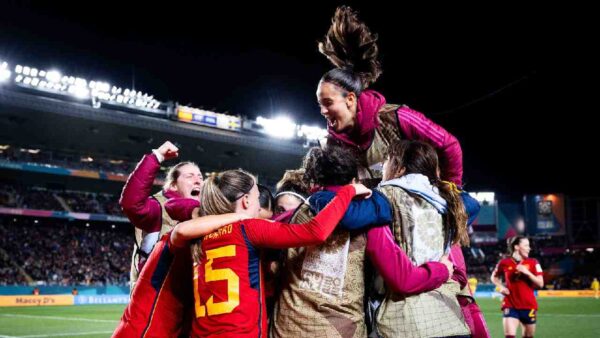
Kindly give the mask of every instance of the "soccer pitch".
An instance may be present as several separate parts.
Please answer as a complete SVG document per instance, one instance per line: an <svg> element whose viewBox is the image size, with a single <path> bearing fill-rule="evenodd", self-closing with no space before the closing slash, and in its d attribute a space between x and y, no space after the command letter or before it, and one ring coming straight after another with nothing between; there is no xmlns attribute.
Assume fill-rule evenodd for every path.
<svg viewBox="0 0 600 338"><path fill-rule="evenodd" d="M39 337L83 337L97 338L110 336L115 328L122 313L125 305L87 305L83 306L33 307L8 308L0 306L0 338L26 337L30 338ZM538 316L538 328L535 337L600 337L600 300L584 298L539 298L540 310ZM499 309L500 302L496 299L480 299L479 303L485 315L492 337L504 337L501 322L502 315Z"/></svg>

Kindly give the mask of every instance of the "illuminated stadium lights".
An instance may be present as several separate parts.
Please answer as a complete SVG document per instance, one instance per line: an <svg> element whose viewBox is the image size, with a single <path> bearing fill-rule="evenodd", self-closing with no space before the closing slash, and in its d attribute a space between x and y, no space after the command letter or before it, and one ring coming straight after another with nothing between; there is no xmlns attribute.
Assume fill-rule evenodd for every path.
<svg viewBox="0 0 600 338"><path fill-rule="evenodd" d="M0 61L0 81L4 82L14 77L11 82L18 87L41 91L46 94L51 93L85 99L94 108L101 108L103 104L107 104L141 110L153 110L153 113L162 114L166 119L168 111L175 112L178 120L183 122L199 124L215 128L239 132L249 130L274 137L285 139L302 139L308 141L304 143L305 146L327 136L327 130L314 126L298 125L286 117L279 117L272 119L260 117L255 121L244 119L238 116L213 112L195 108L164 104L159 101L155 100L153 96L138 90L114 86L107 82L92 80L66 75L55 69L45 70L23 65L10 66L5 62Z"/></svg>
<svg viewBox="0 0 600 338"><path fill-rule="evenodd" d="M11 71L8 68L8 64L5 62L1 62L0 65L0 82L4 82L8 80L9 79L11 75Z"/></svg>
<svg viewBox="0 0 600 338"><path fill-rule="evenodd" d="M153 97L145 93L131 89L123 89L102 81L88 81L82 78L65 75L56 70L47 71L27 66L17 65L14 71L17 75L14 82L21 86L29 86L35 89L40 89L46 91L53 91L62 94L67 94L82 99L92 99L92 103L93 107L99 108L102 102L112 104L118 104L127 105L137 109L159 109L162 104ZM10 78L11 74L5 63L0 63L0 80L4 81Z"/></svg>
<svg viewBox="0 0 600 338"><path fill-rule="evenodd" d="M70 85L68 91L69 93L78 98L86 98L89 96L89 92L86 87L84 87L76 85Z"/></svg>
<svg viewBox="0 0 600 338"><path fill-rule="evenodd" d="M481 203L487 202L488 203L493 203L495 200L495 193L493 192L480 192L476 193L469 193L471 196Z"/></svg>
<svg viewBox="0 0 600 338"><path fill-rule="evenodd" d="M0 68L0 82L4 82L8 80L10 78L11 74L11 73L8 69L2 68Z"/></svg>
<svg viewBox="0 0 600 338"><path fill-rule="evenodd" d="M32 149L20 148L20 152L26 152L32 154L38 154L40 151L40 149Z"/></svg>
<svg viewBox="0 0 600 338"><path fill-rule="evenodd" d="M327 136L327 130L317 127L311 126L301 125L298 130L298 137L304 137L309 140L313 140L315 141L323 138Z"/></svg>
<svg viewBox="0 0 600 338"><path fill-rule="evenodd" d="M0 150L6 150L10 148L10 145L0 145Z"/></svg>
<svg viewBox="0 0 600 338"><path fill-rule="evenodd" d="M267 134L274 137L280 138L284 138L288 139L294 137L297 126L290 119L286 117L278 117L274 119L269 119L258 116L256 123L262 126Z"/></svg>

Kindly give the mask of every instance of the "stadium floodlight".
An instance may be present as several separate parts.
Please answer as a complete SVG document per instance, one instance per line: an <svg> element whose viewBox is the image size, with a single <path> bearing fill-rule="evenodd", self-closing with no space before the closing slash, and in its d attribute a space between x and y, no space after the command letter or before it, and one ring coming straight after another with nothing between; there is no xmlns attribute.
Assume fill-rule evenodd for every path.
<svg viewBox="0 0 600 338"><path fill-rule="evenodd" d="M104 92L108 93L110 89L110 84L105 82L96 82L96 88L101 91Z"/></svg>
<svg viewBox="0 0 600 338"><path fill-rule="evenodd" d="M299 129L298 132L298 136L300 137L304 137L309 140L315 140L315 141L323 138L327 136L327 130L318 127L302 125Z"/></svg>
<svg viewBox="0 0 600 338"><path fill-rule="evenodd" d="M71 85L68 90L68 92L78 98L87 98L89 95L89 91L86 87L74 85Z"/></svg>
<svg viewBox="0 0 600 338"><path fill-rule="evenodd" d="M481 203L485 203L484 202L492 204L495 200L495 193L493 192L471 192L470 195L474 198Z"/></svg>
<svg viewBox="0 0 600 338"><path fill-rule="evenodd" d="M8 80L9 79L11 75L11 71L5 68L0 68L0 82L4 82Z"/></svg>
<svg viewBox="0 0 600 338"><path fill-rule="evenodd" d="M0 82L4 82L8 80L10 77L12 73L11 72L8 68L8 64L5 62L1 62L0 65Z"/></svg>
<svg viewBox="0 0 600 338"><path fill-rule="evenodd" d="M284 116L279 116L274 119L270 119L264 118L259 116L256 121L259 125L263 126L265 133L271 136L278 138L283 138L288 139L294 137L297 126L292 121L292 120Z"/></svg>
<svg viewBox="0 0 600 338"><path fill-rule="evenodd" d="M75 81L75 85L81 87L87 87L87 81L84 79L80 78L76 78Z"/></svg>
<svg viewBox="0 0 600 338"><path fill-rule="evenodd" d="M83 78L65 75L56 70L47 70L39 69L28 66L17 65L13 71L8 70L8 63L0 61L0 81L4 82L12 76L12 72L16 74L14 81L22 85L30 86L36 89L50 90L63 94L72 95L78 98L91 98L99 103L101 101L114 104L128 105L133 108L142 109L156 109L160 107L161 103L152 96L140 91L129 89L124 90L120 87L114 86L106 82L96 81L89 81Z"/></svg>

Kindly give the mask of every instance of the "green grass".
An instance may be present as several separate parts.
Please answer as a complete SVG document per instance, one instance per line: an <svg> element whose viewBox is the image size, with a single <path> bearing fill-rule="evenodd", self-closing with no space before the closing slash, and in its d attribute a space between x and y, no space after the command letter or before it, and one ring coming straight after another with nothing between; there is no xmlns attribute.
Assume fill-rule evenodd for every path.
<svg viewBox="0 0 600 338"><path fill-rule="evenodd" d="M588 337L592 338L600 337L600 299L580 298L538 298L539 307L536 332L535 337L576 337L581 338ZM500 310L500 299L478 299L478 302L484 314L492 337L504 337L502 323L502 313ZM521 337L520 328L516 337Z"/></svg>
<svg viewBox="0 0 600 338"><path fill-rule="evenodd" d="M72 337L91 338L110 337L116 327L126 305L82 305L76 306L30 307L0 307L0 338L11 337Z"/></svg>
<svg viewBox="0 0 600 338"><path fill-rule="evenodd" d="M90 337L97 338L110 336L117 324L125 305L87 305L85 306L28 307L12 308L0 307L0 338L13 337ZM600 337L600 300L583 298L544 298L538 299L540 307L536 337ZM492 337L504 337L501 324L502 315L499 309L500 303L498 299L480 299L478 301L485 315Z"/></svg>

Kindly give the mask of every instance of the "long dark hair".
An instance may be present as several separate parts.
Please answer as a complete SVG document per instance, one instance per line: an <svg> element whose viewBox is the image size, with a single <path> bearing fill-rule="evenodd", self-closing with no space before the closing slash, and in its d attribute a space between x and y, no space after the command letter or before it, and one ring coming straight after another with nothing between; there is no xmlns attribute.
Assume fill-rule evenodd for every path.
<svg viewBox="0 0 600 338"><path fill-rule="evenodd" d="M305 169L304 180L309 183L313 183L321 186L344 185L351 183L353 179L358 177L358 165L356 157L351 150L346 147L328 144L325 149L318 147L311 148L303 160L303 168Z"/></svg>
<svg viewBox="0 0 600 338"><path fill-rule="evenodd" d="M467 229L467 223L468 217L459 191L453 183L440 180L438 173L439 163L436 151L431 145L423 142L412 140L402 140L392 144L388 149L388 170L393 174L399 174L402 168L405 168L404 174L418 173L427 176L431 184L439 189L440 195L448 203L448 211L444 216L444 234L452 233L452 244L459 243L464 246L468 246L470 242Z"/></svg>
<svg viewBox="0 0 600 338"><path fill-rule="evenodd" d="M318 43L318 50L329 59L336 68L329 71L322 76L321 81L332 83L343 89L345 95L349 92L354 92L358 97L363 90L376 81L382 72L381 65L378 58L377 34L373 34L364 22L360 21L356 12L346 5L337 8L332 19L332 24L323 40Z"/></svg>

